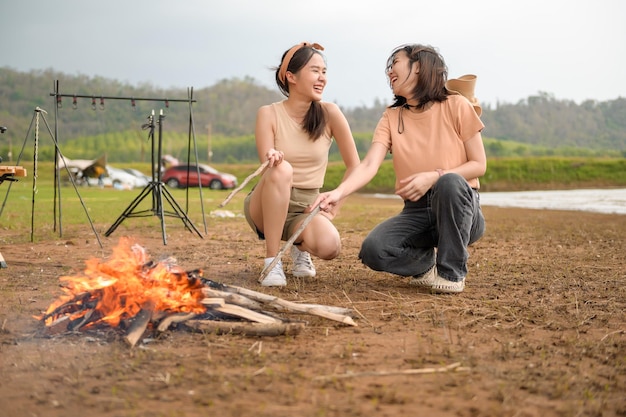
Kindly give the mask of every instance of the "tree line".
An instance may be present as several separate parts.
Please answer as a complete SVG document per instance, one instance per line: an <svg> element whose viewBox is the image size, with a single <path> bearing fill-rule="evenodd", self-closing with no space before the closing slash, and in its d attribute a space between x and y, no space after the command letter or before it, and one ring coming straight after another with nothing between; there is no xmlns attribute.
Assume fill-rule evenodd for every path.
<svg viewBox="0 0 626 417"><path fill-rule="evenodd" d="M149 84L131 85L104 78L60 73L51 69L22 72L0 67L0 125L9 128L0 138L0 156L15 158L35 134L36 108L40 108L38 130L40 145L40 159L53 158L54 148L51 138L54 134L63 153L72 158L94 158L105 152L110 161L143 161L149 159L153 139L162 139L163 152L185 160L190 153L194 160L196 152L200 160L224 163L257 160L254 144L254 125L258 106L283 99L279 92L261 85L251 77L222 80L210 87L199 89L162 89ZM626 98L600 102L590 100L579 104L565 100L559 100L547 93L540 93L517 103L484 104L481 118L486 125L483 135L489 156L539 156L544 155L625 157L626 153ZM387 103L377 100L370 106L342 108L352 128L360 153L364 154L369 146L374 128ZM34 157L29 148L23 151L25 160ZM58 81L58 92L67 96L54 97ZM105 99L101 97L125 97L119 100ZM150 98L155 100L136 100L132 98ZM338 158L334 149L331 158Z"/></svg>

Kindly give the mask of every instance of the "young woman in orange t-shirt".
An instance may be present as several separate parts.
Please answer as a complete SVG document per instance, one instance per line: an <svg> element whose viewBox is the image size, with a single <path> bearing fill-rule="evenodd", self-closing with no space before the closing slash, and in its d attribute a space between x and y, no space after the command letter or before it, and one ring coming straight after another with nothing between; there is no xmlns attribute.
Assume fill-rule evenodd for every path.
<svg viewBox="0 0 626 417"><path fill-rule="evenodd" d="M418 44L397 47L388 59L386 71L395 100L385 111L376 128L371 147L364 159L336 189L320 195L313 205L320 204L321 210L331 210L344 198L366 184L373 178L388 152L392 155L396 178L395 193L404 200L404 207L400 214L381 223L370 232L363 242L359 256L363 263L372 269L409 277L412 284L440 293L458 293L464 291L467 272L468 246L484 235L485 223L479 202L479 177L486 172L486 158L481 133L484 126L480 119L480 107L473 96L475 76L469 75L447 82L447 67L442 56L432 47ZM459 85L469 80L469 93L452 91L451 85Z"/></svg>

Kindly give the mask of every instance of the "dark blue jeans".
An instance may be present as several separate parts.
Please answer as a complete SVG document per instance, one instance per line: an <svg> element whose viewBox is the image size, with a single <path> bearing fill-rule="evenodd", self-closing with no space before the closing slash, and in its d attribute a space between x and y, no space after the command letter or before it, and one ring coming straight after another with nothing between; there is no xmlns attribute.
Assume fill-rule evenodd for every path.
<svg viewBox="0 0 626 417"><path fill-rule="evenodd" d="M429 192L417 202L405 201L403 210L396 216L388 219L376 226L363 241L359 257L365 265L374 270L387 272L403 276L418 276L428 271L435 263L440 276L451 281L461 281L467 274L468 246L483 236L485 229L485 221L481 210L478 191L471 188L463 177L453 173L449 173L441 176Z"/></svg>

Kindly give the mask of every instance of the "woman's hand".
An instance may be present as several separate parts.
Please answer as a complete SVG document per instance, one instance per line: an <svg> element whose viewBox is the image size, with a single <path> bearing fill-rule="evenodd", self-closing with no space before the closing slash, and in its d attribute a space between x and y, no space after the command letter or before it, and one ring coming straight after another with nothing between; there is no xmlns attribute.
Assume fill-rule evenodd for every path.
<svg viewBox="0 0 626 417"><path fill-rule="evenodd" d="M435 171L431 172L425 172L414 174L399 181L399 188L394 192L404 200L412 201L416 201L426 194L426 193L435 183L439 179L439 174Z"/></svg>
<svg viewBox="0 0 626 417"><path fill-rule="evenodd" d="M284 154L282 151L278 151L272 148L268 150L265 154L266 158L269 162L268 166L271 167L279 165L283 160L284 158Z"/></svg>
<svg viewBox="0 0 626 417"><path fill-rule="evenodd" d="M324 193L320 193L314 203L311 204L309 211L318 205L320 206L320 213L332 220L335 217L337 208L342 197L341 193L337 189Z"/></svg>

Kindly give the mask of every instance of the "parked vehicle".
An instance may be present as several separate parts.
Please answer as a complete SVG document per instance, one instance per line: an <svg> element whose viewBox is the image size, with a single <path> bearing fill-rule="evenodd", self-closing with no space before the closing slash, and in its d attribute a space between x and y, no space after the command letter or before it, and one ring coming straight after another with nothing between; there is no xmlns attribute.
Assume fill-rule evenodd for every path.
<svg viewBox="0 0 626 417"><path fill-rule="evenodd" d="M111 182L114 188L123 189L128 189L144 187L149 183L144 177L139 177L133 174L129 173L123 169L117 168L107 165L106 167L107 177Z"/></svg>
<svg viewBox="0 0 626 417"><path fill-rule="evenodd" d="M237 187L237 179L234 175L217 171L215 168L204 164L189 164L191 165L183 164L169 167L164 172L161 180L171 188L184 188L196 186L201 182L202 187L207 187L211 189L231 189ZM198 170L200 174L198 179Z"/></svg>
<svg viewBox="0 0 626 417"><path fill-rule="evenodd" d="M123 168L123 172L124 171L136 177L136 186L139 187L144 187L148 185L152 179L153 178L136 169L132 168Z"/></svg>

